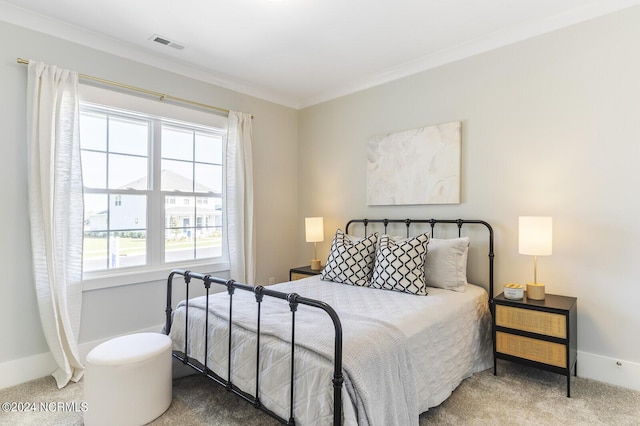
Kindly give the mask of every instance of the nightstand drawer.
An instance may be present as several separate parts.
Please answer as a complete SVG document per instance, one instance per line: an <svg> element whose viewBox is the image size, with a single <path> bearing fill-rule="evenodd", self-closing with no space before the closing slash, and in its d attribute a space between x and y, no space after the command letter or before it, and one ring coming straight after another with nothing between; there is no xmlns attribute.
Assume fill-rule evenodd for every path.
<svg viewBox="0 0 640 426"><path fill-rule="evenodd" d="M293 281L306 278L312 276L321 274L322 270L320 269L318 270L312 269L309 265L300 267L291 268L289 272L289 281Z"/></svg>
<svg viewBox="0 0 640 426"><path fill-rule="evenodd" d="M290 281L293 281L306 278L308 278L312 275L298 273L294 272L291 272L290 275Z"/></svg>
<svg viewBox="0 0 640 426"><path fill-rule="evenodd" d="M530 338L501 332L496 332L496 351L500 353L514 356L562 368L566 368L566 345L540 340Z"/></svg>
<svg viewBox="0 0 640 426"><path fill-rule="evenodd" d="M497 326L520 330L539 334L543 335L556 337L565 339L567 337L566 322L566 316L564 315L501 305L495 306L495 322Z"/></svg>

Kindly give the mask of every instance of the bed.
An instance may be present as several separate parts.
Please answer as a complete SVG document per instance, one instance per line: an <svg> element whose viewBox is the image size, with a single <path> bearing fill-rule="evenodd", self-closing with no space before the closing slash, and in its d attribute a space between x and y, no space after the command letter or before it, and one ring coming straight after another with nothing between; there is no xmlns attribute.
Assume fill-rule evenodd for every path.
<svg viewBox="0 0 640 426"><path fill-rule="evenodd" d="M493 230L487 222L475 220L420 220L361 219L349 221L342 236L337 230L323 274L266 287L256 287L183 270L173 270L168 280L165 330L173 339L174 357L286 424L313 425L320 424L349 425L398 424L417 425L419 414L443 402L464 379L493 365L492 352L490 302L493 292ZM398 287L400 281L384 264L383 247L403 248L405 256L411 243L411 252L426 245L427 251L422 259L426 289L413 289L406 285ZM488 255L488 282L485 287L467 282L466 269L469 247L484 246ZM344 266L358 261L371 265L368 284L352 277L344 283ZM185 299L172 309L172 283L176 275L183 276L187 293ZM487 230L483 240L471 243L462 230L468 225L478 225ZM437 240L434 227L441 224L453 225L458 232L451 238ZM194 280L207 289L207 295L189 299L188 291ZM341 237L359 249L349 254L335 249ZM375 240L373 258L365 256L361 245ZM356 225L364 228L363 236L355 238L347 232ZM399 232L388 228L398 225L407 235L390 237ZM213 294L209 289L217 286L227 290ZM411 227L417 228L417 236L409 236ZM382 229L374 232L370 228L380 225ZM372 287L377 277L377 288Z"/></svg>

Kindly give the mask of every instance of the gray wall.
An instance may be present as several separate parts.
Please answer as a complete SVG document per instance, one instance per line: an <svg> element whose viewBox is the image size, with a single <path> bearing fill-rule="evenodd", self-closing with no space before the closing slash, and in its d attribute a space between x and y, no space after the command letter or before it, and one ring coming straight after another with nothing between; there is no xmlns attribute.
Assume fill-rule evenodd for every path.
<svg viewBox="0 0 640 426"><path fill-rule="evenodd" d="M640 339L632 338L640 327L638 276L640 272L640 241L638 184L640 180L640 61L640 7L627 10L472 57L390 83L304 109L299 114L299 216L320 215L326 218L327 239L317 247L321 257L327 257L332 231L354 217L397 217L477 218L489 221L496 230L496 281L498 294L504 283L532 281L533 258L518 254L518 215L551 215L554 220L554 255L538 258L538 275L548 292L578 297L578 347L581 352L579 373L615 382L614 376L633 376L636 388L640 389ZM462 159L462 202L458 205L368 207L366 203L366 140L371 136L458 120L463 122ZM308 246L299 239L299 263L308 258ZM593 370L607 369L601 378L583 362L593 361ZM623 369L615 369L615 359L623 360Z"/></svg>
<svg viewBox="0 0 640 426"><path fill-rule="evenodd" d="M1 22L0 35L5 42L0 70L3 92L0 102L0 143L4 236L0 248L0 260L4 276L0 289L0 321L4 328L0 354L0 367L47 351L39 323L31 275L26 176L25 107L26 68L14 62L17 57L31 58L102 77L254 114L254 167L258 240L258 281L284 281L290 266L308 264L313 248L304 241L304 216L325 216L325 241L317 246L321 258L327 255L332 232L353 217L405 217L480 218L489 221L496 230L496 291L505 283L531 280L532 258L517 254L517 222L520 215L551 215L554 219L554 255L539 259L539 276L549 292L576 296L579 301L578 339L580 374L640 389L640 341L634 337L640 325L637 303L640 299L638 249L640 203L635 193L639 180L640 102L640 8L636 7L308 108L297 111ZM366 140L371 136L455 120L463 120L462 163L462 202L458 205L371 207L366 206ZM164 287L161 281L85 292L80 342L86 342L158 324L163 321ZM615 368L615 360L623 361L622 368ZM480 276L473 266L469 276Z"/></svg>
<svg viewBox="0 0 640 426"><path fill-rule="evenodd" d="M3 237L0 243L0 259L3 277L0 287L0 323L3 329L0 347L0 364L48 352L40 326L31 271L25 136L25 99L27 68L15 62L18 57L37 60L96 76L254 115L254 160L255 202L258 256L257 265L257 282L267 283L270 276L279 281L285 281L296 256L294 244L277 244L278 241L295 241L297 214L297 114L295 110L127 60L0 21L0 39L12 41L4 44L0 66L2 93L0 100L0 127L2 131L0 180L2 184L2 213ZM165 283L160 281L84 292L80 342L87 342L156 325L164 321Z"/></svg>

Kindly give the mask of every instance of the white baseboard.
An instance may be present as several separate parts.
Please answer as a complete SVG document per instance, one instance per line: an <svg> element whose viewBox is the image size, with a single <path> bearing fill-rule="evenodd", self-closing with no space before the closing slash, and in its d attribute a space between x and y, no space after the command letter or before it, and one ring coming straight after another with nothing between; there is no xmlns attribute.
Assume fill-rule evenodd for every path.
<svg viewBox="0 0 640 426"><path fill-rule="evenodd" d="M577 361L577 368L578 376L587 378L631 389L640 391L640 363L632 362L579 351Z"/></svg>
<svg viewBox="0 0 640 426"><path fill-rule="evenodd" d="M640 391L640 363L632 362L603 356L579 351L578 356L578 376L587 378L623 387ZM56 365L50 352L10 361L0 364L0 389L6 388L49 375L56 369ZM87 355L95 346L116 336L84 343L79 346L81 361L85 360ZM141 330L133 331L127 334L138 332L157 332L162 329L162 324Z"/></svg>
<svg viewBox="0 0 640 426"><path fill-rule="evenodd" d="M57 367L52 355L49 351L45 353L39 354L6 362L0 364L0 389L2 389L43 377L51 374Z"/></svg>
<svg viewBox="0 0 640 426"><path fill-rule="evenodd" d="M56 370L57 366L50 352L47 352L11 361L0 363L0 389L2 389L27 382L33 380L49 375ZM113 336L106 338L79 344L80 359L84 364L87 354L97 345L117 336ZM133 331L125 334L131 334L141 332L158 332L162 329L163 324L140 330Z"/></svg>

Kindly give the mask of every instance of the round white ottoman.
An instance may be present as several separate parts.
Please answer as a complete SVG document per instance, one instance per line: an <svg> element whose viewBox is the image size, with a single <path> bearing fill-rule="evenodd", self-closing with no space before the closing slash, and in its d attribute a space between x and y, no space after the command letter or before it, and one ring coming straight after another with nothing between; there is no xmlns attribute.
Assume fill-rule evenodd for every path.
<svg viewBox="0 0 640 426"><path fill-rule="evenodd" d="M172 342L168 336L158 333L140 333L114 338L97 346L87 355L84 379L84 394L87 410L84 414L84 422L86 426L105 425L129 425L136 426L148 423L166 411L172 401Z"/></svg>

